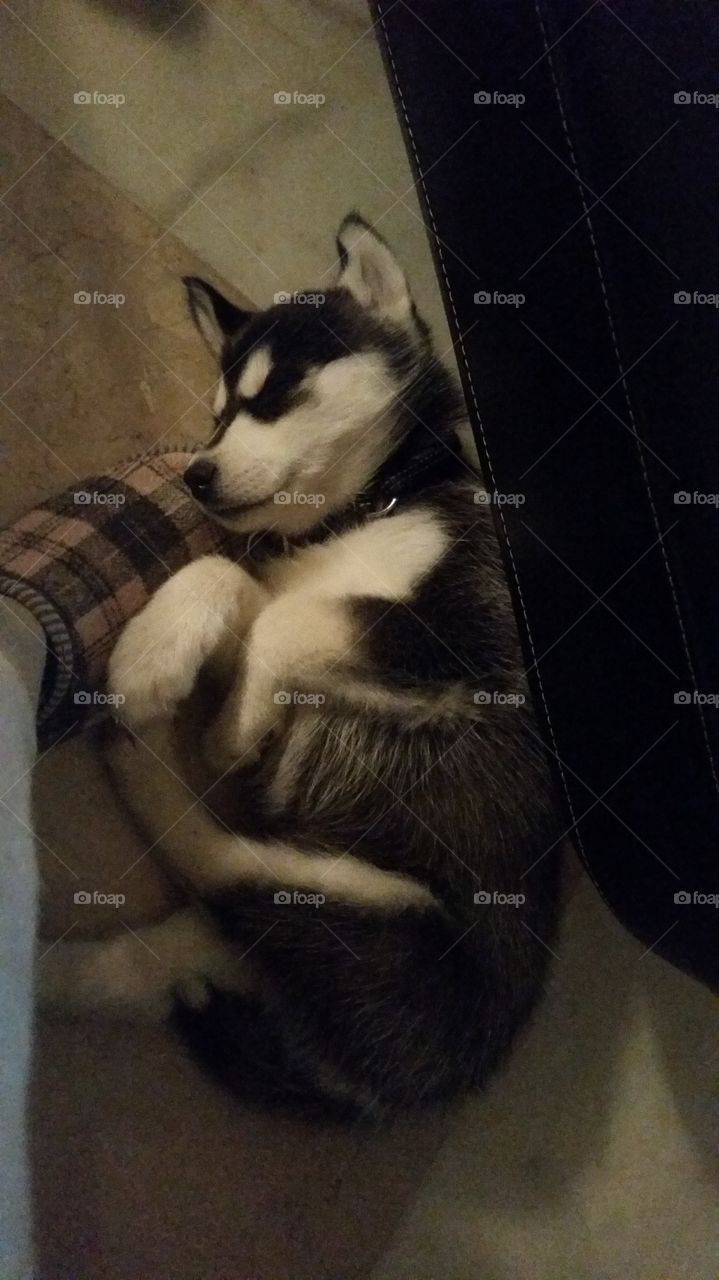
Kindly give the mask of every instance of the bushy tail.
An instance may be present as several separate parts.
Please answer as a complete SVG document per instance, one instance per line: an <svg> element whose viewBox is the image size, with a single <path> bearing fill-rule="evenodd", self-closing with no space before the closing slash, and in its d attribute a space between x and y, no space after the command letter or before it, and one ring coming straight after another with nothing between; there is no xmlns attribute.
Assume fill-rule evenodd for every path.
<svg viewBox="0 0 719 1280"><path fill-rule="evenodd" d="M213 988L209 1002L201 1008L195 1008L178 997L175 1004L173 1022L187 1046L218 1081L248 1102L300 1112L315 1117L344 1122L355 1122L367 1118L359 1106L326 1093L302 1066L290 1056L274 1018L259 998Z"/></svg>

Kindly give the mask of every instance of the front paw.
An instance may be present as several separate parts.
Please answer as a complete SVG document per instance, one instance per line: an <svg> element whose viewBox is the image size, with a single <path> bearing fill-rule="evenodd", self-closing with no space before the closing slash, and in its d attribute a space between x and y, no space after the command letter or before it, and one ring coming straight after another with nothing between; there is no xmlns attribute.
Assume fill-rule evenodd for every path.
<svg viewBox="0 0 719 1280"><path fill-rule="evenodd" d="M177 629L177 622L156 610L152 602L126 626L111 656L108 668L108 687L116 702L120 717L135 728L157 719L172 717L179 703L192 691L198 668L196 656L187 639Z"/></svg>
<svg viewBox="0 0 719 1280"><path fill-rule="evenodd" d="M180 701L190 695L203 663L221 646L229 644L233 649L237 644L243 593L250 579L231 562L219 556L205 556L187 565L162 585L146 606L125 628L110 659L108 677L110 692L118 697L121 717L135 727L156 719L172 717Z"/></svg>

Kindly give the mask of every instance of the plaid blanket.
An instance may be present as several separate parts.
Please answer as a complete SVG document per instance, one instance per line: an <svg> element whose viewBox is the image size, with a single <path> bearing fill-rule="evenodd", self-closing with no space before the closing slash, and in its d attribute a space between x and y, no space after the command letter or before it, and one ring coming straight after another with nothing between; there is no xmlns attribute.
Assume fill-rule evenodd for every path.
<svg viewBox="0 0 719 1280"><path fill-rule="evenodd" d="M122 628L169 576L198 555L219 551L233 555L233 540L205 517L179 480L190 459L190 452L156 452L137 459L116 474L92 476L27 513L0 535L0 595L10 596L29 609L45 629L49 651L38 714L38 742L42 750L80 727L90 711L97 710L108 657Z"/></svg>

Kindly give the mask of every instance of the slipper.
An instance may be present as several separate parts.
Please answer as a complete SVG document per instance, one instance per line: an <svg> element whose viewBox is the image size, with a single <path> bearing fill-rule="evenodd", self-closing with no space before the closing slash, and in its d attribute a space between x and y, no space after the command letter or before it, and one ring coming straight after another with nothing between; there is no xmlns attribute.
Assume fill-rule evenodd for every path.
<svg viewBox="0 0 719 1280"><path fill-rule="evenodd" d="M190 451L157 451L118 466L116 473L90 477L25 514L0 535L0 594L13 599L30 611L44 630L48 652L38 711L38 745L43 750L80 728L89 713L107 706L107 695L101 692L108 658L124 625L171 575L195 557L216 551L232 555L237 549L231 538L207 518L193 500L180 479L191 458Z"/></svg>

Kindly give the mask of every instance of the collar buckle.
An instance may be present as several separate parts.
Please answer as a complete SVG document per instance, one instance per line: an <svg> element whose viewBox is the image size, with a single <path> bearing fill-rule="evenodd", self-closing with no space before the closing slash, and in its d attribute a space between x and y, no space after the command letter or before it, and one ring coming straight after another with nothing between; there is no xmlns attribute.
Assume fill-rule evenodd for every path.
<svg viewBox="0 0 719 1280"><path fill-rule="evenodd" d="M378 509L374 509L369 511L366 516L366 520L376 520L389 515L393 511L399 499L395 496L390 498L388 502L382 507Z"/></svg>

